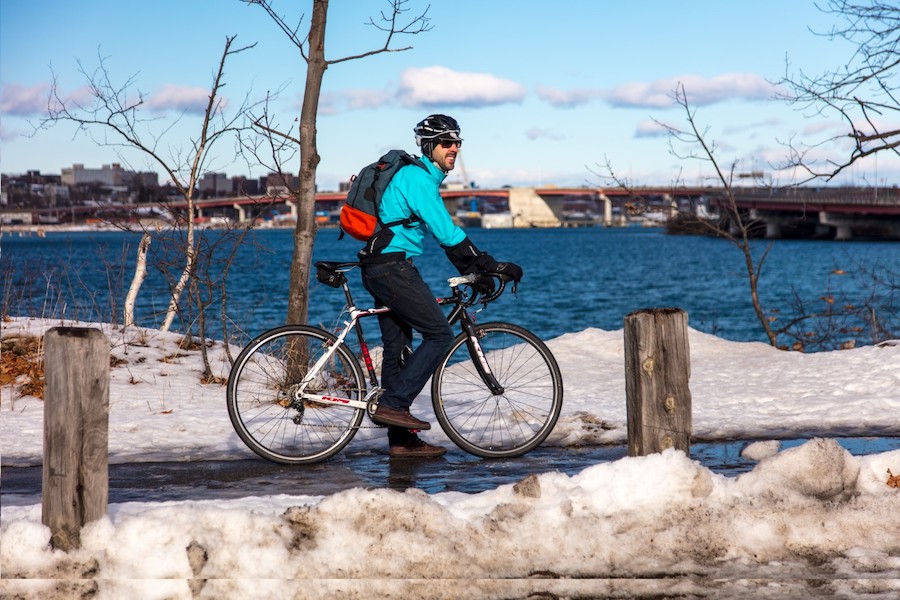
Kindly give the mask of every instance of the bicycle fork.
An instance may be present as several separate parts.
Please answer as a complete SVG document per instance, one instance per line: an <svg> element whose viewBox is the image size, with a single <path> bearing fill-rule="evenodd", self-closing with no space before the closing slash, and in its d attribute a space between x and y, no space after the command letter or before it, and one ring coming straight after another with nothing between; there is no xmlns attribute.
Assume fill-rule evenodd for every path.
<svg viewBox="0 0 900 600"><path fill-rule="evenodd" d="M477 372L482 380L494 396L498 396L504 394L504 389L497 380L492 371L488 363L481 345L476 328L470 319L462 319L462 327L466 337L466 344Z"/></svg>

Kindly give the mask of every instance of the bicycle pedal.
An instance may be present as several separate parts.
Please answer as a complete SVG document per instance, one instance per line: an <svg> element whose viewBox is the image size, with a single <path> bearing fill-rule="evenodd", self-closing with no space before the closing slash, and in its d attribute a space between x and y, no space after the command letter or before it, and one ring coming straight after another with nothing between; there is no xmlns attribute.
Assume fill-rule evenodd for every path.
<svg viewBox="0 0 900 600"><path fill-rule="evenodd" d="M378 401L384 393L384 388L374 388L368 395L367 400L366 411L369 418L371 420L374 413L378 407ZM379 427L383 427L385 426L375 423Z"/></svg>

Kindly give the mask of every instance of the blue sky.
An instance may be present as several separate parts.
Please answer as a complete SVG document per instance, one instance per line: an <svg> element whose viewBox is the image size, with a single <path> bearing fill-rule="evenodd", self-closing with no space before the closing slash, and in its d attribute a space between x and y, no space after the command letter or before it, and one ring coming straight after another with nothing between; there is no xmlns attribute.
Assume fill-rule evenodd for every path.
<svg viewBox="0 0 900 600"><path fill-rule="evenodd" d="M787 140L815 142L838 132L839 121L801 111L774 99L772 84L784 75L787 59L794 68L815 74L844 64L854 48L811 33L828 29L834 21L807 0L598 1L594 0L433 0L428 10L432 31L396 39L395 47L413 45L412 49L332 65L325 74L318 126L319 190L330 190L392 146L415 151L412 126L433 111L450 114L460 121L465 142L462 165L469 180L484 188L505 185L599 185L607 162L633 185L708 184L713 174L708 164L676 158L654 120L686 127L684 111L670 102L675 85L682 82L708 140L716 144L724 168L736 161L738 171L763 171L778 185L792 182L791 174L770 167L784 160ZM147 97L147 116L165 124L187 111L160 146L166 153L184 149L198 130L199 119L226 36L237 35L236 45L257 45L227 63L225 95L232 107L276 89L283 89L273 109L284 124L298 117L306 70L300 54L262 10L235 0L4 0L0 6L0 171L19 174L31 169L53 174L76 162L91 167L122 161L136 169L162 171L134 152L103 146L65 124L29 137L30 124L41 118L53 72L63 93L77 95L85 82L76 60L92 71L103 54L113 82L132 81ZM325 57L335 59L383 46L383 35L365 22L389 6L386 0L331 0ZM883 154L853 168L838 182L853 185L900 184L900 159ZM228 140L218 145L210 169L231 175L264 173L234 158L234 145ZM275 7L293 22L311 10L311 2L276 1ZM843 159L848 147L835 144L818 149L819 156ZM409 14L421 12L428 2L409 0ZM462 179L459 165L449 180Z"/></svg>

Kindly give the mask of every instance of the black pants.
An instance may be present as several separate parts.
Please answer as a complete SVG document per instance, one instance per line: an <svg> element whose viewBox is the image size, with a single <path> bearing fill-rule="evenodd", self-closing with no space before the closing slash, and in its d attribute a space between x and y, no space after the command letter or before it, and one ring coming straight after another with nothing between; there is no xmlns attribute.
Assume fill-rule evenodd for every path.
<svg viewBox="0 0 900 600"><path fill-rule="evenodd" d="M382 336L383 352L381 383L385 391L379 402L385 406L399 410L409 409L415 399L422 390L443 356L451 345L454 337L443 310L437 303L434 295L410 260L399 260L363 265L363 284L378 304L389 307L392 311L378 316ZM412 345L413 330L421 334L422 342L405 361L401 358L405 348ZM398 428L389 428L389 439L393 444L395 437L400 444L405 430L391 431Z"/></svg>

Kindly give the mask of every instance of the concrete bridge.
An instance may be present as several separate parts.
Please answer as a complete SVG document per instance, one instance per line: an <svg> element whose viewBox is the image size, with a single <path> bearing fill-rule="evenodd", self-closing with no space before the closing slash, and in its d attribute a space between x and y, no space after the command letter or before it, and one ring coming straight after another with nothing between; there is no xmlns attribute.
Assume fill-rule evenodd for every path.
<svg viewBox="0 0 900 600"><path fill-rule="evenodd" d="M680 213L695 213L701 207L708 213L727 211L729 203L725 189L712 187L680 188L646 187L627 190L620 188L568 188L548 187L512 187L497 189L471 189L441 190L449 214L456 215L460 204L476 201L480 207L489 206L492 210L477 211L483 226L519 228L546 227L562 227L585 224L610 226L622 223L631 208L638 206L643 210L668 216ZM798 236L849 239L858 235L872 235L900 240L900 191L896 188L768 188L734 187L733 192L737 208L743 216L764 226L766 237ZM296 205L284 198L260 198L203 199L195 202L200 215L216 214L223 207L230 207L239 221L259 214L261 209L277 212L287 218L296 215ZM317 211L323 224L333 220L345 197L345 193L325 192L316 195ZM573 219L571 207L586 206L602 207L602 213Z"/></svg>
<svg viewBox="0 0 900 600"><path fill-rule="evenodd" d="M846 240L859 236L869 236L891 239L900 239L900 190L892 188L796 188L779 190L773 189L738 189L734 193L735 204L743 215L765 226L765 236L769 238L794 237L816 237ZM727 198L723 194L712 198L711 205L721 210L728 206Z"/></svg>
<svg viewBox="0 0 900 600"><path fill-rule="evenodd" d="M622 225L635 210L656 213L664 217L680 214L727 214L729 202L725 189L712 187L679 188L663 187L644 187L631 189L586 187L572 188L547 186L543 187L509 187L497 189L447 189L440 192L449 212L464 221L470 212L480 226L515 228ZM786 189L734 187L733 192L737 208L744 218L757 222L767 237L795 236L846 239L861 235L900 239L900 191L896 188L815 188L803 187ZM296 217L296 205L290 197L244 196L194 200L196 215L202 219L224 219L241 222L251 219L290 219ZM103 215L97 213L99 207L75 207L35 211L41 213L71 213L71 218L93 216L112 219L132 216L140 209L183 211L188 207L182 200L152 205L103 205ZM346 194L342 192L325 192L316 194L316 214L321 225L334 224ZM457 210L473 203L479 208L475 211Z"/></svg>
<svg viewBox="0 0 900 600"><path fill-rule="evenodd" d="M573 204L584 203L603 207L603 215L590 224L613 224L615 199L622 195L617 191L605 192L598 188L510 187L499 189L476 189L442 190L441 195L450 214L456 215L460 205L476 199L480 205L488 204L493 207L492 214L502 215L500 219L493 219L497 226L516 228L547 227L565 227L573 221L567 214L567 207ZM239 221L276 214L285 218L296 218L296 204L286 197L258 197L217 198L206 200L195 200L194 205L199 217L226 216ZM334 219L345 198L346 193L325 192L316 194L316 211L323 222ZM169 209L186 210L186 202L175 202L168 205ZM486 216L479 211L479 217Z"/></svg>
<svg viewBox="0 0 900 600"><path fill-rule="evenodd" d="M583 201L604 202L605 212L604 223L612 222L612 201L600 190L588 188L546 188L512 187L500 189L441 190L441 194L450 215L456 215L460 202L473 199L493 205L509 216L506 227L561 227L566 223L565 206L567 201ZM240 221L274 212L287 218L296 218L296 204L286 197L259 197L218 198L207 200L196 200L194 204L199 216L228 216ZM335 217L345 198L346 193L325 192L316 194L316 212L322 216ZM169 207L182 210L186 209L186 202L174 202Z"/></svg>

